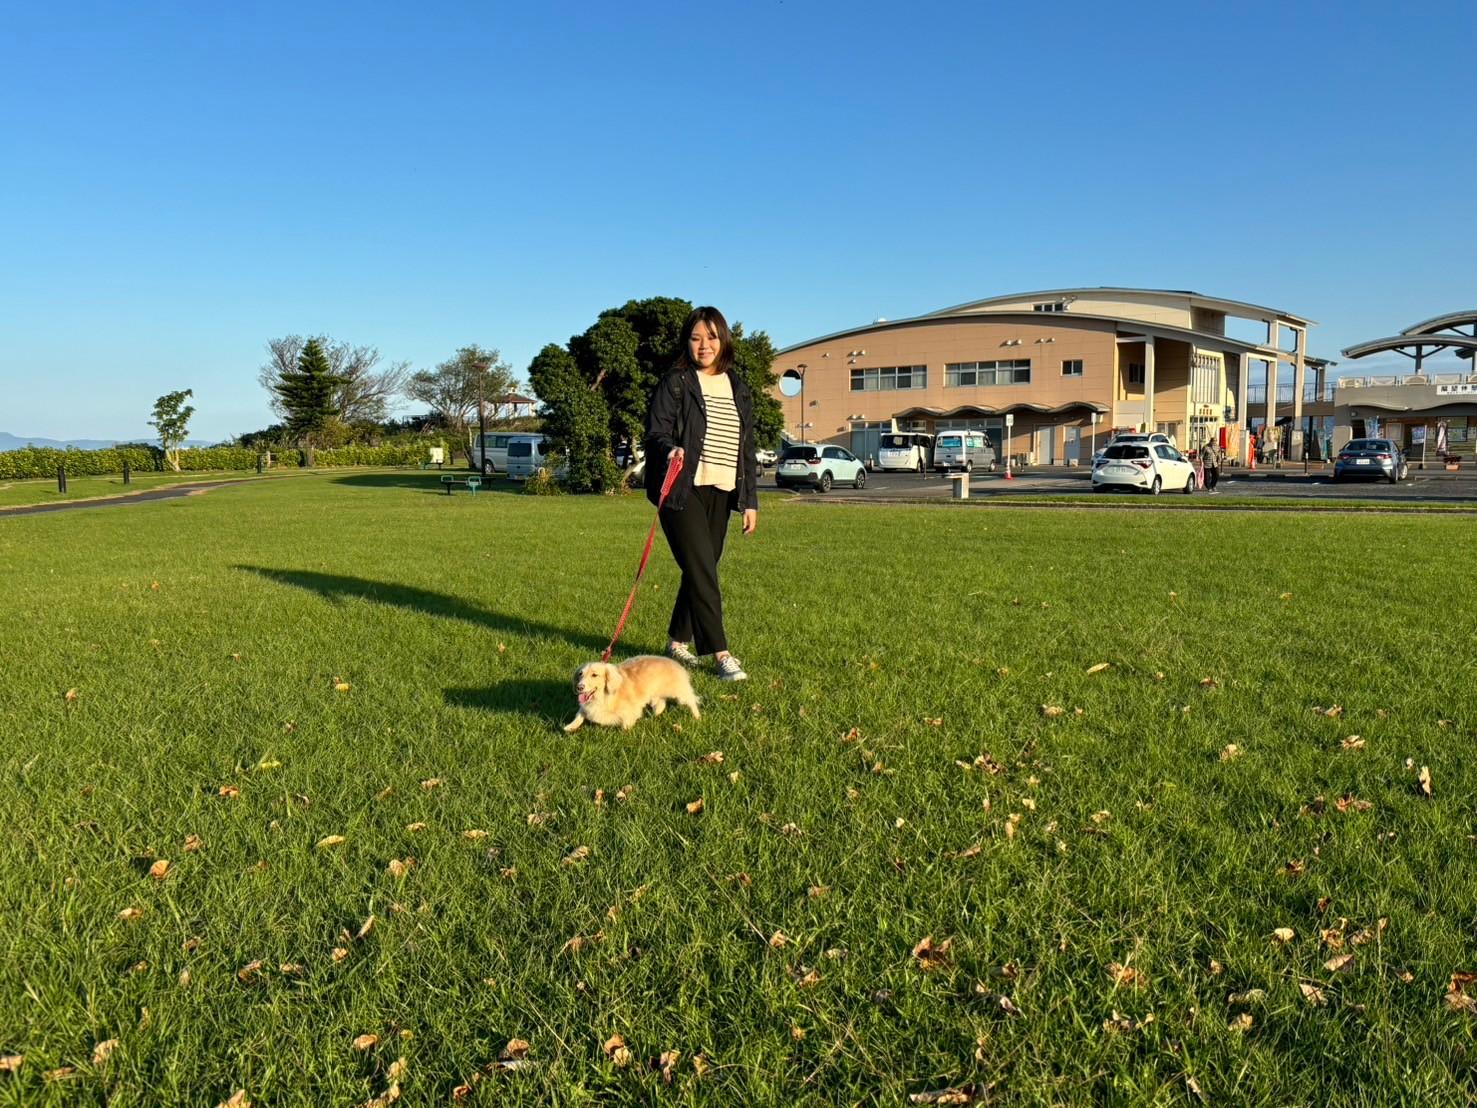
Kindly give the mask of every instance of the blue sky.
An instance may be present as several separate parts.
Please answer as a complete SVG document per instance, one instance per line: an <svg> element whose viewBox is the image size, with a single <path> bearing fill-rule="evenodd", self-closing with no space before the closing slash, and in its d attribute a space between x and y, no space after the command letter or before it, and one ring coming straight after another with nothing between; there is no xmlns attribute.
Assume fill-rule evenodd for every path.
<svg viewBox="0 0 1477 1108"><path fill-rule="evenodd" d="M272 336L323 332L427 369L467 342L498 347L521 375L539 347L585 329L602 308L656 294L712 303L782 346L884 316L895 319L1003 292L1099 285L1183 288L1275 306L1317 319L1310 350L1321 357L1443 311L1477 306L1477 138L1472 117L1477 4L1040 4L670 4L620 4L35 4L9 8L0 61L0 431L57 438L143 437L154 398L179 387L195 389L193 436L218 440L271 422L256 374ZM1408 363L1367 359L1360 372Z"/></svg>

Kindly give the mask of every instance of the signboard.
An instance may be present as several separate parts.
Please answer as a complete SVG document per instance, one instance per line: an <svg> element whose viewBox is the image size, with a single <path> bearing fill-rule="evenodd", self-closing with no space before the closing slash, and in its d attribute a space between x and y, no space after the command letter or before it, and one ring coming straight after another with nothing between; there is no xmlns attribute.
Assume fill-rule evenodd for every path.
<svg viewBox="0 0 1477 1108"><path fill-rule="evenodd" d="M1419 426L1412 428L1412 436L1411 440L1413 445L1423 445L1426 440L1426 426Z"/></svg>
<svg viewBox="0 0 1477 1108"><path fill-rule="evenodd" d="M1436 385L1437 395L1477 395L1477 384L1452 384L1448 385Z"/></svg>

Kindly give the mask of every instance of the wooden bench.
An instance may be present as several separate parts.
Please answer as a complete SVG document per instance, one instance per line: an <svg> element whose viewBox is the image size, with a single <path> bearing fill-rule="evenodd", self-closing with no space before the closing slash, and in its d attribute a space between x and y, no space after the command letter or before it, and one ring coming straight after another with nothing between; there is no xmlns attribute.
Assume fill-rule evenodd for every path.
<svg viewBox="0 0 1477 1108"><path fill-rule="evenodd" d="M476 474L447 474L443 473L440 477L440 481L449 496L453 491L455 485L464 484L471 493L475 494L481 486L482 478Z"/></svg>

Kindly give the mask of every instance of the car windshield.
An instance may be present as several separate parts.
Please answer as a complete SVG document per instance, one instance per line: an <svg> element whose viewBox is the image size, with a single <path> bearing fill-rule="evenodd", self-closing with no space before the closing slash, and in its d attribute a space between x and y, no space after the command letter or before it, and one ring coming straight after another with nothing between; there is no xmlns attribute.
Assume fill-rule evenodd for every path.
<svg viewBox="0 0 1477 1108"><path fill-rule="evenodd" d="M956 435L947 435L940 437L937 441L937 445L942 448L951 448L956 449L961 446L961 438Z"/></svg>
<svg viewBox="0 0 1477 1108"><path fill-rule="evenodd" d="M1345 449L1351 452L1392 452L1392 444L1386 440L1356 439L1349 442Z"/></svg>
<svg viewBox="0 0 1477 1108"><path fill-rule="evenodd" d="M808 446L788 447L781 457L782 461L798 460L807 462L815 459L819 456L815 447Z"/></svg>
<svg viewBox="0 0 1477 1108"><path fill-rule="evenodd" d="M1109 446L1105 452L1105 457L1109 459L1122 460L1131 460L1146 459L1150 456L1147 446L1130 444L1115 444Z"/></svg>
<svg viewBox="0 0 1477 1108"><path fill-rule="evenodd" d="M895 434L882 435L880 442L882 447L887 448L906 448L911 447L912 443L909 437L905 435Z"/></svg>

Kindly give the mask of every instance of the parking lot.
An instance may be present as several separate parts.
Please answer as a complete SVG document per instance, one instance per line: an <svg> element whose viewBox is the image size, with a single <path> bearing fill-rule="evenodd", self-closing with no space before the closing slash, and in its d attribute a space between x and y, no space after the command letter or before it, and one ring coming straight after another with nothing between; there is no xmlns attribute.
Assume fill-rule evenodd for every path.
<svg viewBox="0 0 1477 1108"><path fill-rule="evenodd" d="M1306 474L1300 466L1276 470L1230 469L1222 473L1219 498L1202 491L1187 499L1182 493L1163 493L1160 497L1178 501L1203 499L1210 503L1223 497L1332 501L1387 501L1393 503L1465 503L1477 505L1477 470L1467 469L1456 472L1411 469L1409 479L1394 486L1382 480L1334 483L1329 472L1313 465ZM1075 468L1029 469L1006 480L1003 471L970 475L971 500L995 500L1069 494L1091 494L1090 470ZM869 472L865 488L837 487L825 495L809 490L788 490L790 495L806 498L878 501L913 501L952 498L954 480L941 474ZM1145 499L1146 493L1116 492L1097 494L1095 500L1110 504L1121 499ZM762 489L775 489L773 470L767 471L761 481Z"/></svg>

